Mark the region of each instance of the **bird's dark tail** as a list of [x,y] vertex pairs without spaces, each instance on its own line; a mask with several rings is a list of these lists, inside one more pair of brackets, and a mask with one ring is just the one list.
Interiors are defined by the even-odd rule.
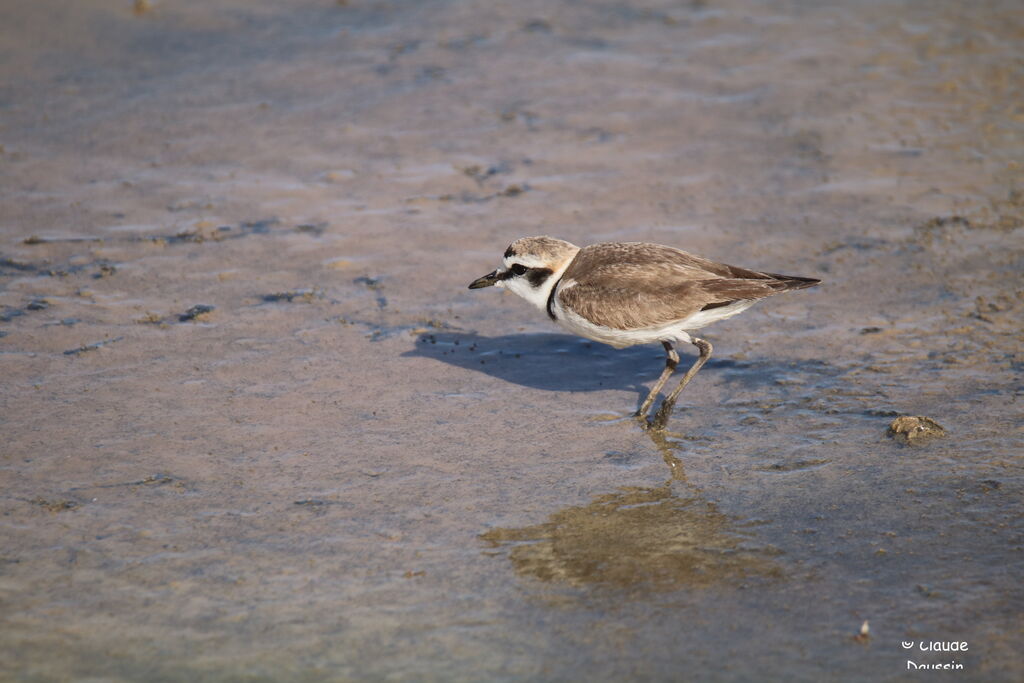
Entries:
[[820,283],[820,279],[795,276],[791,276],[779,274],[765,273],[785,286],[780,291],[788,291],[806,288],[814,286]]

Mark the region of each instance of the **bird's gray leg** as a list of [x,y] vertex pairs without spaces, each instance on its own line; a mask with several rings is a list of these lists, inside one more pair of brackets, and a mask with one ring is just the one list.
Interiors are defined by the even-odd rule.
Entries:
[[651,425],[654,429],[664,429],[667,423],[679,394],[707,361],[711,355],[713,348],[709,342],[694,336],[691,341],[699,350],[700,355],[683,377],[680,383],[664,401],[658,411]]
[[634,417],[641,418],[645,418],[651,406],[669,378],[676,368],[679,361],[679,356],[671,344],[664,340],[662,343],[667,355],[665,368],[639,409],[634,415]]

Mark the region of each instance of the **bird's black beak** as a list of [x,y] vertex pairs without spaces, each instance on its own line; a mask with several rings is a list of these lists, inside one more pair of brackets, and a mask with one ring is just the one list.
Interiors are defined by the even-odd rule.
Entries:
[[503,279],[502,275],[504,275],[497,270],[492,272],[475,280],[469,285],[468,289],[475,289],[493,286]]

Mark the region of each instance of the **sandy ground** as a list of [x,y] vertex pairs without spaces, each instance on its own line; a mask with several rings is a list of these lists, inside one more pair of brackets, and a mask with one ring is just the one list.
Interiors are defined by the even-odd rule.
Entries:
[[[234,0],[164,2],[9,0],[0,11],[0,678],[19,681],[624,680],[919,680],[906,663],[957,663],[956,680],[1013,681],[1024,679],[1022,396],[1024,287],[1024,23],[1016,2],[754,2],[750,0],[575,2]],[[564,335],[514,295],[466,289],[515,237],[548,233],[583,244],[606,240],[653,240],[742,266],[823,278],[821,287],[774,298],[706,332],[717,354],[683,394],[668,435],[653,439],[628,418],[663,364],[659,346],[616,350]],[[928,415],[947,435],[907,445],[885,436],[895,415]],[[920,652],[920,641],[967,642],[967,652]]]

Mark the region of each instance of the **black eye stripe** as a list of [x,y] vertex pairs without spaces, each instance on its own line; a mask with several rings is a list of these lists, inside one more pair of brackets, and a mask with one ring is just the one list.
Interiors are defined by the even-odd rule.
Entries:
[[538,287],[552,275],[553,271],[548,268],[530,268],[528,271],[526,276],[532,287]]
[[538,287],[552,275],[553,271],[550,268],[538,267],[531,268],[519,263],[514,263],[503,274],[502,279],[507,279],[512,277],[525,276],[525,278],[530,284],[534,288]]

